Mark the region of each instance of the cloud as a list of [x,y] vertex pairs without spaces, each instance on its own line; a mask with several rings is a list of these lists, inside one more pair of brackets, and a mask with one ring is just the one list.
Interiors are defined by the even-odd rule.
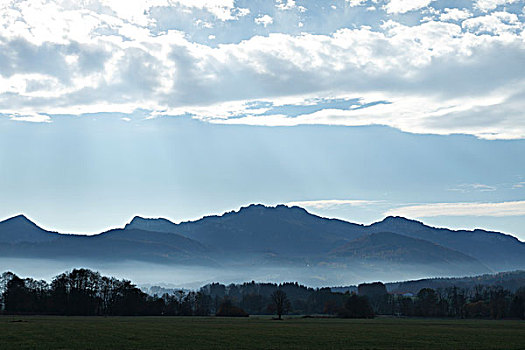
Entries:
[[29,122],[36,123],[47,123],[51,122],[51,118],[49,116],[40,114],[26,115],[18,115],[14,114],[9,116],[9,119],[15,121]]
[[254,22],[257,24],[261,24],[265,27],[269,26],[268,25],[273,23],[273,18],[270,16],[266,14],[264,15],[262,15],[256,18],[255,18]]
[[285,203],[285,205],[290,206],[296,206],[317,209],[332,209],[346,206],[357,207],[363,207],[380,203],[384,201],[364,200],[336,200],[332,199],[330,200],[320,200],[300,201],[296,201]]
[[451,191],[456,191],[465,193],[468,192],[476,191],[485,192],[490,192],[495,191],[498,189],[494,186],[486,185],[484,184],[475,183],[471,184],[461,184],[453,188],[449,189]]
[[471,32],[478,34],[484,34],[489,33],[495,35],[502,35],[515,32],[520,32],[523,26],[516,14],[505,12],[494,12],[489,15],[472,18],[466,20],[462,22],[462,26]]
[[[394,17],[380,11],[368,15],[365,7],[345,8],[373,19],[372,23],[348,27],[347,21],[326,34],[316,29],[337,23],[343,11],[320,12],[322,7],[310,6],[307,17],[300,11],[283,11],[300,8],[291,1],[282,1],[264,9],[265,16],[255,8],[239,8],[234,1],[131,1],[128,7],[117,1],[102,2],[93,0],[81,6],[69,1],[34,0],[2,2],[0,28],[0,113],[7,115],[42,115],[111,112],[131,113],[139,108],[155,116],[184,115],[212,123],[276,126],[315,124],[342,125],[385,125],[409,132],[443,134],[463,133],[487,139],[513,139],[525,137],[525,70],[521,69],[525,49],[522,18],[510,10],[483,13],[447,8],[439,10],[424,9],[431,1],[391,1],[386,3]],[[303,111],[292,115],[282,108],[286,100],[301,107],[316,99],[336,100],[345,99],[357,101],[354,107],[334,107]],[[436,19],[423,22],[403,20],[397,16],[412,16],[421,19],[430,11]],[[173,27],[181,16],[187,16],[189,28]],[[254,110],[251,106],[258,103],[267,104],[265,108]],[[232,32],[241,33],[242,37],[231,39]],[[272,34],[264,27],[272,23]],[[315,20],[321,23],[310,32]],[[203,35],[200,43],[194,35]],[[306,23],[301,29],[296,23]]]
[[474,4],[474,6],[482,11],[486,12],[494,9],[501,5],[503,5],[512,4],[517,2],[520,0],[476,0]]
[[390,0],[385,6],[387,13],[398,14],[402,14],[411,11],[417,10],[428,6],[433,0]]
[[110,0],[108,1],[90,1],[91,5],[90,8],[101,8],[108,7],[118,17],[137,24],[144,25],[151,24],[152,20],[148,15],[148,11],[153,7],[168,7],[179,6],[188,9],[195,9],[204,10],[212,14],[216,18],[221,21],[233,20],[246,15],[248,13],[245,9],[235,7],[235,0],[128,0],[124,1],[120,0]]
[[[276,126],[321,125],[359,126],[370,125],[387,125],[407,132],[418,133],[431,133],[444,135],[455,134],[473,134],[484,139],[519,138],[525,137],[525,129],[521,127],[516,128],[516,121],[520,126],[523,121],[523,114],[518,109],[514,110],[505,106],[506,97],[494,95],[476,98],[469,97],[441,99],[424,96],[371,94],[362,100],[358,108],[346,109],[324,109],[311,113],[292,117],[285,114],[255,115],[248,115],[236,118],[214,118],[207,120],[213,123]],[[474,111],[486,117],[483,121],[479,120]]]
[[400,216],[416,218],[443,216],[489,216],[494,217],[517,216],[525,215],[525,201],[507,201],[509,202],[487,203],[474,202],[470,203],[445,203],[425,204],[401,207],[389,210],[384,214],[390,216]]
[[296,7],[296,3],[295,0],[277,0],[277,2],[276,7],[281,10],[288,10],[292,9]]
[[463,20],[472,16],[471,12],[465,9],[451,8],[445,8],[443,13],[440,14],[440,20],[443,21],[459,21]]

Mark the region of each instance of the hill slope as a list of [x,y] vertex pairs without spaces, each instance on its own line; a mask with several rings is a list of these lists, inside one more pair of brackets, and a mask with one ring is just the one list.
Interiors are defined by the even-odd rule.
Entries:
[[176,224],[166,219],[148,219],[136,217],[122,229],[112,230],[93,236],[63,235],[43,230],[26,218],[20,216],[0,222],[0,257],[42,257],[48,259],[71,259],[80,257],[97,261],[113,261],[136,260],[166,264],[191,264],[215,266],[220,265],[242,270],[245,266],[286,268],[291,267],[304,269],[305,273],[321,277],[336,272],[342,279],[350,274],[361,274],[402,271],[419,272],[410,276],[447,276],[469,275],[489,272],[521,269],[525,268],[525,244],[512,236],[479,230],[471,231],[456,231],[430,227],[416,221],[395,217],[389,217],[382,221],[368,226],[313,215],[298,207],[251,205],[239,210],[190,222]]
[[430,242],[474,258],[494,271],[501,271],[525,268],[525,243],[519,241],[515,237],[500,233],[481,230],[467,231],[463,230],[455,231],[444,228],[433,228],[420,222],[399,217],[387,217],[382,221],[366,226],[333,219],[328,219],[313,215],[301,208],[284,206],[268,207],[261,205],[251,205],[236,212],[230,212],[220,216],[205,217],[199,220],[177,224],[165,219],[147,219],[136,217],[125,228],[138,228],[177,233],[225,252],[269,252],[290,257],[313,256],[323,256],[349,242],[361,237],[375,233],[388,232]]
[[421,271],[427,271],[435,273],[448,274],[452,272],[456,274],[467,273],[487,273],[491,271],[476,259],[457,251],[443,247],[434,243],[397,234],[388,232],[381,232],[364,236],[348,243],[332,251],[332,255],[336,257],[368,262],[402,265],[406,264]]
[[515,237],[501,233],[482,230],[476,230],[472,231],[460,230],[456,231],[443,228],[436,228],[425,225],[419,221],[411,220],[400,217],[387,217],[383,221],[372,224],[369,228],[370,232],[392,232],[419,239],[423,239],[440,245],[448,248],[456,250],[471,256],[483,262],[488,266],[495,270],[500,271],[518,269],[525,269],[525,243],[521,242]]
[[58,233],[44,230],[38,226],[33,222],[23,215],[18,215],[0,222],[0,243],[9,243],[32,242],[47,242],[55,240],[60,236]]
[[27,258],[64,259],[80,259],[98,261],[113,261],[136,260],[163,263],[175,263],[208,264],[214,262],[208,257],[209,248],[198,242],[174,233],[156,232],[140,230],[130,230],[116,229],[92,236],[61,234],[44,230],[23,216],[19,216],[0,222],[0,256],[5,257]]
[[196,221],[176,224],[164,219],[147,219],[136,217],[124,228],[154,229],[158,231],[178,233],[225,252],[262,253],[269,252],[291,256],[317,255],[328,253],[331,249],[365,234],[364,226],[339,220],[322,218],[311,214],[299,207],[290,208],[283,205],[275,207],[268,207],[261,205],[252,205],[240,209],[238,212],[230,212],[220,216],[205,217]]

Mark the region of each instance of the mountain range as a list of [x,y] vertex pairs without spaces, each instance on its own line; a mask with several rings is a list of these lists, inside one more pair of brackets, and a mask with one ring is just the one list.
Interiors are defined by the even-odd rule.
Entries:
[[251,205],[225,214],[177,224],[166,219],[135,217],[123,228],[110,230],[96,235],[75,235],[46,231],[22,215],[17,216],[0,222],[0,256],[12,258],[37,258],[57,260],[109,261],[139,261],[167,265],[240,268],[248,266],[290,268],[297,268],[317,274],[334,273],[341,275],[358,271],[364,276],[391,271],[416,271],[419,276],[463,276],[511,270],[525,269],[525,244],[514,237],[506,234],[481,230],[466,231],[430,227],[420,222],[400,217],[390,217],[367,226],[334,219],[329,219],[314,215],[299,207]]

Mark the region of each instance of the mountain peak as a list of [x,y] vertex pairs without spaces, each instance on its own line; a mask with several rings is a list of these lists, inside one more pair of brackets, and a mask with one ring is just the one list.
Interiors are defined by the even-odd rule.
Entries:
[[308,212],[305,209],[297,206],[289,206],[281,204],[274,206],[267,206],[263,204],[251,204],[247,206],[240,208],[239,213],[244,212],[250,212],[254,211],[261,212],[269,212],[292,213],[292,212],[304,214]]
[[129,223],[125,225],[125,229],[132,229],[134,228],[141,229],[164,232],[165,230],[159,228],[165,227],[169,227],[176,224],[171,221],[167,219],[163,218],[146,218],[138,215],[133,217]]
[[415,220],[399,216],[388,216],[383,219],[383,220],[376,222],[369,226],[384,227],[416,227],[425,226],[422,222]]
[[53,240],[57,238],[58,233],[45,230],[40,227],[35,223],[22,214],[20,214],[0,222],[0,242],[7,243],[30,242],[40,242]]
[[137,215],[135,216],[134,216],[131,220],[129,224],[132,224],[136,222],[139,222],[148,220],[148,219]]
[[35,226],[37,226],[34,222],[29,219],[23,214],[19,214],[15,216],[14,216],[3,221],[4,223],[21,224],[27,224]]

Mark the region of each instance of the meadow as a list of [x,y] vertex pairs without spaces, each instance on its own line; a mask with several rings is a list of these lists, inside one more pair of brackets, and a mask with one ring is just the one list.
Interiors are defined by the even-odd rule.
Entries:
[[189,349],[353,349],[525,349],[525,321],[509,320],[498,321],[492,320],[412,319],[380,318],[365,320],[290,317],[278,322],[267,317],[231,318],[205,317],[75,317],[53,316],[1,316],[0,321],[0,344],[2,349],[162,349],[170,348]]

